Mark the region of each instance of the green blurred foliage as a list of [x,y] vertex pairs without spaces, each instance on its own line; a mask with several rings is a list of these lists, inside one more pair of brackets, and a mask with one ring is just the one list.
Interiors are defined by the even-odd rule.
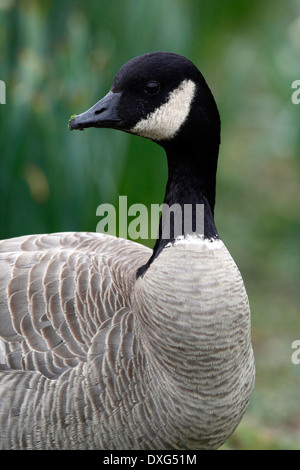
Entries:
[[131,57],[153,50],[168,50],[185,55],[199,67],[210,85],[220,109],[222,121],[222,139],[217,184],[216,222],[220,233],[242,272],[249,295],[252,312],[253,335],[257,372],[255,393],[242,423],[224,448],[241,448],[300,449],[300,367],[291,363],[292,341],[300,339],[299,306],[300,252],[299,248],[300,226],[299,188],[300,107],[291,103],[291,83],[300,77],[300,13],[298,0],[277,1],[213,0],[208,2],[197,0],[63,0],[0,0],[0,79],[6,83],[6,105],[0,105],[0,238],[36,233],[59,231],[95,231],[97,223],[96,207],[103,202],[117,204],[119,195],[128,195],[128,205],[138,202],[148,205],[162,202],[167,174],[166,162],[162,150],[148,141],[106,129],[70,133],[66,127],[71,114],[83,112],[107,92],[116,71]]

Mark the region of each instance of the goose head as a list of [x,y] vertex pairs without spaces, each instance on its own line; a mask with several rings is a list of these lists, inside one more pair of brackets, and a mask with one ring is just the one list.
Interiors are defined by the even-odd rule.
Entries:
[[[167,155],[169,175],[164,202],[170,206],[176,203],[183,208],[185,204],[204,204],[204,237],[211,239],[218,236],[213,217],[215,200],[216,173],[220,138],[220,118],[214,98],[204,78],[196,66],[183,56],[167,52],[154,52],[141,55],[128,61],[117,73],[108,94],[85,112],[72,118],[69,123],[70,130],[82,130],[89,127],[103,128],[107,127],[123,131],[149,139],[163,147]],[[156,243],[150,263],[168,243],[174,241],[174,236],[164,240],[160,235]]]
[[141,55],[128,61],[117,73],[108,94],[84,113],[74,116],[69,123],[70,130],[78,129],[82,130],[89,127],[103,128],[107,127],[120,130],[147,138],[167,149],[171,147],[176,148],[179,143],[189,146],[189,142],[198,142],[202,148],[210,143],[211,147],[218,148],[220,141],[220,121],[216,103],[204,78],[196,66],[190,61],[184,57],[174,53],[164,52],[154,52]]

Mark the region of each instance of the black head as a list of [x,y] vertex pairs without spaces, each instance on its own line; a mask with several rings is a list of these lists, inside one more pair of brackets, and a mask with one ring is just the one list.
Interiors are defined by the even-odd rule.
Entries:
[[69,125],[70,130],[91,127],[109,127],[145,137],[154,141],[165,147],[179,139],[189,139],[193,135],[206,140],[211,138],[215,142],[219,143],[220,126],[218,111],[213,97],[202,75],[192,62],[177,54],[165,52],[154,52],[145,54],[132,59],[121,68],[116,75],[109,93],[101,100],[86,112],[71,118]]

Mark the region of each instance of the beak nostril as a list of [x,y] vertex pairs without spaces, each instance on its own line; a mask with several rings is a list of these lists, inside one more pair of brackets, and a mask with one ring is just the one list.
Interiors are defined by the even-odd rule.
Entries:
[[105,107],[101,108],[100,110],[96,110],[95,113],[95,115],[98,115],[104,112],[104,110],[105,112],[107,108]]

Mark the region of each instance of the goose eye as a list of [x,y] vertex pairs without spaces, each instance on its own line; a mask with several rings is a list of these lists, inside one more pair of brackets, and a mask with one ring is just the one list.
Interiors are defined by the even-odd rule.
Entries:
[[154,81],[149,81],[145,86],[145,91],[149,94],[151,95],[155,95],[159,92],[160,88],[160,84]]

